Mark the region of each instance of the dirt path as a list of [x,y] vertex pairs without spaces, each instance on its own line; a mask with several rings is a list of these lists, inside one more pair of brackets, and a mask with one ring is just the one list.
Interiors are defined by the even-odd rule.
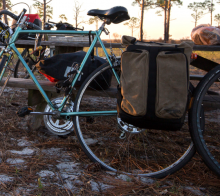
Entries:
[[48,196],[61,195],[220,195],[220,181],[204,164],[197,154],[182,170],[162,180],[158,180],[147,178],[142,178],[138,179],[123,175],[116,176],[112,174],[95,167],[82,151],[78,143],[75,134],[67,138],[62,138],[49,134],[43,126],[38,131],[31,131],[28,121],[29,122],[30,117],[22,118],[17,118],[16,111],[27,103],[27,90],[7,88],[4,94],[0,99],[0,179],[0,195],[44,195]]

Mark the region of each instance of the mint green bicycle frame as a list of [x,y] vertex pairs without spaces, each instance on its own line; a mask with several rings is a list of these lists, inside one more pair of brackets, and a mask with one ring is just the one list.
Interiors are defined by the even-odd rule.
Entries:
[[[12,36],[6,49],[7,50],[13,50],[20,60],[26,69],[35,84],[47,103],[53,111],[57,110],[61,112],[67,100],[67,96],[64,96],[64,97],[60,106],[58,107],[52,104],[52,103],[43,89],[36,78],[27,64],[17,49],[15,45],[15,42],[19,34],[26,33],[47,34],[71,34],[89,35],[89,31],[84,31],[62,30],[22,30],[22,28],[18,26],[15,32]],[[120,82],[119,77],[115,70],[114,69],[105,47],[100,37],[101,34],[104,28],[104,26],[103,26],[97,31],[91,31],[90,33],[91,35],[95,35],[95,37],[89,48],[88,52],[87,52],[75,77],[71,85],[71,91],[68,93],[71,94],[74,86],[78,78],[82,72],[82,70],[90,55],[97,42],[98,41],[99,41],[102,48],[115,76],[119,84]],[[87,111],[83,112],[78,112],[60,113],[61,116],[73,116],[88,116],[109,115],[114,115],[118,112],[116,111]],[[2,79],[9,62],[12,55],[10,53],[9,58],[4,67],[0,76],[0,82]],[[0,52],[0,56],[1,58],[4,52],[4,51]]]

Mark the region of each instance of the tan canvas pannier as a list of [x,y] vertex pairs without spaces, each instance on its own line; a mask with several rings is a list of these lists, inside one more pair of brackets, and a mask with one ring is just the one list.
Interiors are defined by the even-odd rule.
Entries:
[[[188,98],[189,74],[188,68],[190,61],[190,56],[192,52],[193,42],[184,42],[178,45],[170,44],[152,43],[136,42],[138,43],[128,45],[126,51],[122,54],[121,65],[121,76],[120,78],[121,82],[119,90],[118,103],[119,111],[119,115],[123,121],[138,127],[147,128],[157,128],[161,129],[162,127],[166,129],[178,129],[182,126],[186,110]],[[133,40],[132,37],[126,38],[126,44],[129,44],[129,40]],[[174,124],[171,126],[168,124]]]

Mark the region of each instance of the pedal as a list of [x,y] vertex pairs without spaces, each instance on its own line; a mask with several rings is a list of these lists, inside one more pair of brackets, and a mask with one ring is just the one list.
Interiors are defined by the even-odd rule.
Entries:
[[24,107],[20,109],[15,113],[20,117],[25,117],[25,116],[30,114],[30,112],[33,112],[33,109],[29,107]]

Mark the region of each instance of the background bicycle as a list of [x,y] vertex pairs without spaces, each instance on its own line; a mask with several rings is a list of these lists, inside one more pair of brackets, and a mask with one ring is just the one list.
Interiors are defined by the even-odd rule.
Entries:
[[[19,36],[22,38],[26,40],[30,39],[35,39],[35,43],[34,48],[31,53],[30,50],[30,48],[25,48],[21,54],[24,59],[29,66],[29,67],[32,71],[33,72],[37,71],[36,67],[35,66],[39,61],[40,60],[50,57],[51,53],[49,48],[45,46],[42,47],[41,45],[42,35],[36,35],[37,36],[33,38],[33,35],[35,35],[35,34],[31,34],[27,36]],[[83,29],[77,28],[77,29],[68,23],[61,23],[63,22],[56,23],[51,21],[47,21],[49,22],[45,23],[44,28],[46,30],[50,30],[55,27],[56,27],[57,30],[81,30]],[[19,59],[18,60],[16,63],[14,74],[14,77],[17,78],[26,78],[24,79],[30,78],[30,76],[22,65],[22,64]],[[31,21],[35,22],[33,23],[39,26],[37,23],[38,21],[32,19]],[[25,16],[30,17],[32,16],[28,14]],[[37,14],[33,14],[34,16]]]
[[219,147],[220,135],[219,131],[220,123],[220,66],[218,65],[206,74],[198,85],[196,89],[193,103],[191,112],[192,132],[192,137],[195,144],[199,153],[209,168],[213,171],[220,177],[220,145]]

